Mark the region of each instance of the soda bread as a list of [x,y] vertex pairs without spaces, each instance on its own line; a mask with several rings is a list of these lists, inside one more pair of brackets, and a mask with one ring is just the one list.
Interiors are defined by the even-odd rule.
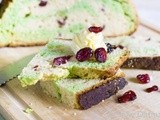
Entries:
[[73,38],[73,35],[88,27],[95,25],[104,27],[103,34],[106,36],[113,36],[128,35],[134,32],[138,25],[138,21],[137,14],[133,5],[129,0],[66,0],[50,0],[2,0],[2,3],[0,3],[0,47],[7,46],[22,46],[41,45],[45,45],[48,41],[58,37],[65,38]]
[[[70,41],[66,41],[58,39],[51,41],[39,52],[23,70],[21,74],[20,73],[19,78],[22,84],[22,86],[32,85],[36,83],[40,80],[42,81],[55,80],[59,80],[59,79],[76,77],[81,78],[90,79],[107,78],[112,76],[116,74],[116,73],[119,68],[127,58],[128,58],[129,54],[128,50],[124,49],[117,48],[112,52],[107,54],[107,58],[106,62],[102,63],[93,60],[83,61],[85,62],[80,62],[75,59],[75,55],[71,49],[72,42]],[[62,56],[72,56],[68,61],[66,64],[62,64],[58,66],[54,66],[53,63],[53,59],[57,57],[61,57]]]
[[119,38],[111,39],[113,40],[109,39],[104,42],[108,42],[114,45],[121,45],[125,47],[130,51],[130,55],[129,59],[126,60],[128,61],[125,61],[122,67],[127,68],[132,68],[147,69],[156,70],[160,70],[160,40],[159,38],[155,38],[151,37],[152,38],[138,37],[117,37]]
[[40,84],[44,92],[53,97],[55,97],[60,101],[65,104],[73,108],[83,109],[87,109],[91,107],[106,99],[113,95],[125,86],[127,83],[123,77],[124,77],[124,73],[120,70],[118,70],[118,72],[113,76],[109,78],[105,79],[95,79],[91,80],[83,79],[66,79],[55,81],[41,81]]

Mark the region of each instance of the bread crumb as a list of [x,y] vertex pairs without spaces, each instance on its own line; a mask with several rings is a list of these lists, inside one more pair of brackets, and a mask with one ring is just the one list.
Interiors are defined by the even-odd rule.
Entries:
[[63,113],[63,115],[66,115],[66,113]]
[[52,109],[52,106],[49,106],[46,108],[51,109]]
[[74,114],[72,115],[76,116],[78,114],[74,112]]
[[30,103],[28,104],[31,106],[34,104]]
[[27,109],[23,110],[25,113],[29,114],[34,111],[33,110],[32,108],[31,108],[25,108]]

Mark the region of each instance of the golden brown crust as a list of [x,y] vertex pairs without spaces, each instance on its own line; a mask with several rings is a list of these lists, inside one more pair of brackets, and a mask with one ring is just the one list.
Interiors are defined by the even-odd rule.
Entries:
[[10,43],[0,43],[0,47],[23,47],[36,46],[41,46],[47,44],[47,41],[43,41],[33,42],[19,41],[14,41]]

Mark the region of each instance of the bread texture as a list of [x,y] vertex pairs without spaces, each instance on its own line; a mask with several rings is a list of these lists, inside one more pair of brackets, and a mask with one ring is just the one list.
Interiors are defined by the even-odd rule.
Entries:
[[68,0],[66,3],[66,0],[47,0],[47,3],[42,5],[40,0],[34,0],[30,1],[22,0],[2,0],[2,2],[0,5],[0,47],[9,46],[24,46],[43,45],[54,38],[62,38],[71,39],[75,33],[77,33],[89,27],[94,25],[96,26],[100,26],[104,27],[103,34],[106,36],[111,37],[132,34],[136,29],[138,25],[138,20],[137,13],[133,5],[130,0],[76,0]]
[[73,108],[82,109],[87,109],[101,102],[101,101],[106,99],[118,92],[120,89],[124,88],[124,87],[127,83],[123,77],[124,77],[124,74],[120,69],[115,75],[109,78],[105,79],[95,79],[91,80],[83,79],[66,79],[55,81],[41,81],[40,84],[42,88],[43,91],[49,95],[53,96],[51,97],[56,97],[60,101],[65,104]]
[[[82,62],[77,61],[75,57],[75,55],[71,49],[72,42],[70,41],[66,41],[58,39],[51,41],[39,52],[23,70],[21,74],[20,73],[19,78],[22,84],[22,86],[33,85],[37,83],[38,81],[42,81],[57,80],[67,78],[79,78],[90,79],[107,78],[112,76],[116,74],[116,73],[119,68],[129,56],[129,51],[125,49],[121,49],[117,48],[112,52],[108,54],[107,53],[107,58],[106,62],[102,63],[100,63],[94,60],[90,60]],[[59,65],[60,66],[54,66],[53,63],[54,58],[61,57],[63,56],[72,56],[67,62],[67,63]]]
[[111,39],[113,40],[109,39],[104,42],[108,42],[114,45],[121,45],[127,48],[130,52],[130,54],[129,59],[128,59],[123,63],[122,67],[127,68],[132,68],[145,69],[156,70],[160,70],[160,39],[158,38],[153,37],[149,38],[141,37],[117,37],[119,38]]

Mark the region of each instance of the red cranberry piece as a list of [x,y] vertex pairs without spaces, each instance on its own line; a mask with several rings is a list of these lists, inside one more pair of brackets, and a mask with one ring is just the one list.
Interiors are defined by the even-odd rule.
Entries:
[[62,56],[60,57],[54,58],[53,63],[53,65],[59,66],[59,65],[67,63],[67,61],[73,56]]
[[119,45],[117,46],[121,49],[125,48],[123,47],[125,46]]
[[90,27],[87,29],[91,32],[98,33],[100,32],[105,28],[93,26],[91,27]]
[[146,89],[146,91],[150,93],[150,92],[157,91],[158,91],[158,86],[155,85],[151,87]]
[[121,103],[126,103],[126,102],[135,100],[137,97],[134,91],[130,90],[126,92],[124,94],[118,98],[118,102]]
[[76,59],[81,62],[85,61],[92,57],[93,55],[93,50],[91,48],[87,47],[85,48],[83,48],[78,51],[76,55]]
[[149,83],[150,82],[150,78],[148,74],[141,74],[137,75],[137,78],[140,82],[146,84],[144,83]]
[[36,65],[32,68],[38,68],[40,66]]
[[106,61],[107,59],[107,53],[105,49],[103,48],[97,48],[95,51],[95,57],[98,62],[102,62],[101,63]]
[[47,5],[47,1],[45,1],[41,0],[39,4],[39,6],[41,6],[42,7]]

